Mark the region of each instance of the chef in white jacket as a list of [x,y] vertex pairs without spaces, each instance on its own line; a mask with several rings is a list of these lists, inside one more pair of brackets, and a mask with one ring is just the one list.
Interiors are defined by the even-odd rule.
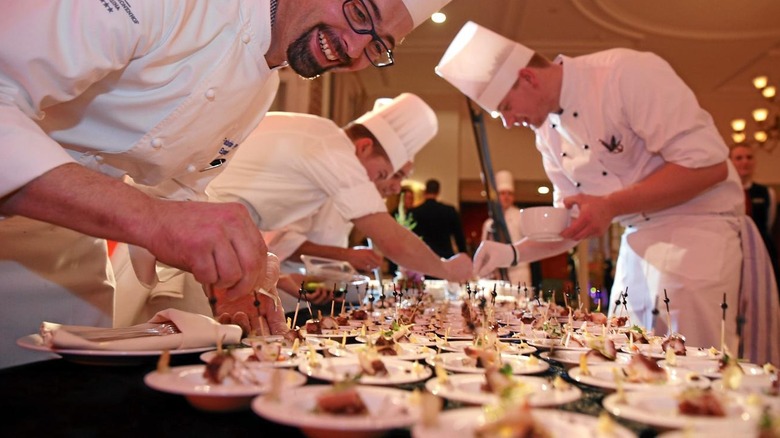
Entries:
[[[563,242],[535,242],[525,238],[511,245],[483,241],[475,256],[475,270],[479,275],[523,261],[537,260],[566,251],[582,239],[603,234],[613,220],[627,227],[622,239],[612,297],[628,291],[628,309],[631,321],[664,336],[668,331],[663,300],[665,290],[670,298],[672,331],[682,333],[690,346],[721,347],[721,305],[725,294],[728,307],[724,341],[736,353],[736,307],[742,255],[739,236],[739,216],[744,208],[739,180],[728,160],[728,150],[708,114],[698,104],[694,95],[667,63],[655,55],[620,48],[573,58],[561,55],[552,62],[529,49],[472,22],[466,24],[450,45],[435,71],[488,111],[500,111],[505,127],[527,126],[534,130],[545,169],[554,186],[554,206],[570,208],[577,207],[579,214],[562,234]],[[661,317],[655,319],[652,312],[660,296]],[[609,311],[615,313],[614,298]]]
[[[265,244],[241,205],[162,201],[200,201],[205,184],[220,170],[266,111],[274,95],[278,80],[272,70],[288,64],[300,75],[313,78],[327,71],[391,65],[393,45],[448,1],[374,0],[370,10],[363,0],[188,2],[150,0],[97,2],[32,0],[5,4],[0,19],[0,211],[0,286],[6,303],[0,313],[0,367],[30,360],[13,343],[17,337],[34,331],[43,319],[64,323],[105,325],[111,322],[113,277],[107,262],[105,242],[86,235],[133,243],[142,280],[153,284],[155,261],[194,272],[196,280],[241,296],[261,284],[265,273]],[[122,183],[123,176],[136,187]]]
[[[514,242],[520,241],[524,236],[520,220],[520,209],[514,205],[515,182],[512,173],[506,170],[502,170],[495,173],[496,190],[497,190],[500,203],[511,241]],[[508,269],[508,278],[511,283],[515,285],[522,285],[533,286],[532,281],[530,263],[526,262],[518,262],[516,265]],[[491,240],[495,240],[492,235],[493,229],[493,219],[489,218],[483,223],[481,241]]]

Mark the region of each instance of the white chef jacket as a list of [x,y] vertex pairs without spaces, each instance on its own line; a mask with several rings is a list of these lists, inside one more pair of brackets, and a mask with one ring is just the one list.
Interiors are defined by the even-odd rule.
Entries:
[[[623,49],[614,49],[576,58],[561,56],[556,61],[563,63],[563,80],[560,101],[563,113],[550,115],[544,125],[536,129],[537,143],[548,176],[554,185],[554,205],[562,206],[563,198],[579,193],[605,195],[644,179],[667,161],[695,169],[728,161],[728,150],[707,112],[700,108],[692,92],[665,61],[653,54]],[[652,315],[656,296],[666,288],[674,316],[673,325],[686,336],[690,345],[719,346],[722,293],[727,292],[729,308],[735,309],[741,256],[738,236],[739,224],[737,217],[743,210],[741,184],[730,162],[728,178],[687,202],[658,212],[634,214],[615,218],[627,227],[622,243],[612,298],[629,288],[628,306],[633,322],[665,332],[664,318],[654,321]],[[729,317],[727,328],[728,341],[735,346],[735,322]]]
[[[504,211],[504,217],[512,243],[518,242],[525,236],[522,230],[520,219],[520,209],[514,206],[511,206]],[[508,268],[509,281],[516,285],[524,284],[528,286],[532,286],[532,280],[530,264],[524,262],[512,267]],[[493,225],[493,221],[490,217],[483,224],[481,237],[481,241],[489,240],[489,233]]]
[[260,125],[246,140],[243,148],[238,152],[228,168],[211,182],[207,190],[212,199],[223,201],[236,201],[244,203],[255,216],[259,229],[263,231],[276,230],[313,214],[329,199],[334,203],[333,208],[346,220],[351,220],[375,213],[387,211],[384,202],[355,153],[354,145],[341,128],[326,118],[305,114],[270,112]]
[[[270,44],[270,1],[243,0],[227,2],[182,2],[162,0],[111,0],[104,2],[31,0],[5,4],[0,19],[0,197],[9,194],[49,170],[74,161],[110,176],[130,178],[150,194],[173,199],[205,199],[202,193],[207,181],[221,168],[212,166],[228,159],[269,107],[278,81],[263,57]],[[102,299],[98,307],[85,304],[86,311],[74,310],[82,299],[78,297],[66,305],[61,302],[68,293],[79,296],[99,290],[111,297],[113,279],[107,266],[105,243],[83,235],[84,243],[95,251],[76,251],[71,232],[47,228],[23,218],[13,218],[15,222],[0,221],[0,237],[5,251],[0,255],[0,286],[7,304],[0,313],[3,340],[0,367],[14,363],[17,347],[12,345],[17,335],[35,332],[42,319],[75,324],[104,324],[111,320],[111,299]],[[80,266],[102,264],[102,269],[91,269],[87,276]],[[6,279],[29,279],[11,289]],[[37,251],[16,251],[34,244]],[[46,233],[50,239],[44,240],[34,233]],[[52,273],[54,269],[59,280],[52,282]],[[31,267],[38,264],[48,267],[42,270]]]

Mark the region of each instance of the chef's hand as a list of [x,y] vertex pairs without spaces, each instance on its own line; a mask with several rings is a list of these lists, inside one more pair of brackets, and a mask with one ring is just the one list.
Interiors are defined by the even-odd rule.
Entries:
[[348,262],[356,269],[362,272],[369,272],[382,264],[383,257],[370,248],[364,247],[355,247],[345,250],[347,251],[345,259]]
[[566,239],[577,241],[594,236],[600,236],[604,234],[610,225],[615,215],[614,215],[611,204],[607,201],[605,197],[582,194],[578,194],[563,199],[565,208],[570,209],[574,206],[578,206],[579,214],[576,218],[572,217],[571,223],[560,235]]
[[474,275],[481,278],[488,276],[496,269],[508,267],[512,264],[514,257],[514,253],[510,244],[502,243],[487,240],[482,242],[475,253],[474,260]]
[[473,266],[470,257],[464,253],[459,253],[443,261],[446,274],[445,279],[453,282],[466,282],[471,278]]
[[[217,299],[215,313],[221,323],[232,323],[241,326],[245,335],[280,334],[284,334],[288,331],[284,311],[278,296],[276,285],[279,277],[280,263],[275,255],[268,253],[268,262],[265,282],[261,285],[262,289],[268,292],[271,296],[259,293],[251,293],[231,300],[224,291],[216,291],[215,295]],[[255,306],[255,300],[259,301],[259,306]]]
[[[278,288],[283,292],[288,294],[297,299],[300,298],[302,302],[307,301],[319,305],[327,303],[333,300],[333,291],[328,288],[325,283],[312,290],[307,290],[304,296],[300,297],[299,291],[302,283],[311,282],[311,278],[300,274],[290,273],[281,276],[278,282]],[[305,280],[309,278],[309,281]]]
[[151,222],[141,225],[149,230],[141,234],[149,238],[142,244],[162,263],[191,272],[197,281],[212,288],[226,291],[228,297],[233,298],[247,294],[264,283],[266,272],[266,244],[245,207],[238,203],[178,202],[162,200],[154,204],[154,210],[147,215]]

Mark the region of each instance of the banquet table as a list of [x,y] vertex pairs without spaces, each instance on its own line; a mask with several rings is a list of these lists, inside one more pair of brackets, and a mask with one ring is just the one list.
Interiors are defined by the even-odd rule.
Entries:
[[[182,396],[160,392],[146,386],[143,377],[157,367],[154,361],[139,364],[116,366],[82,364],[63,359],[52,359],[44,361],[0,370],[1,408],[5,418],[2,429],[4,436],[58,436],[71,437],[136,436],[221,436],[240,437],[244,436],[295,437],[303,436],[299,430],[263,419],[250,410],[226,413],[203,412],[194,408]],[[582,385],[571,381],[561,365],[553,361],[549,370],[540,376],[549,377],[560,375],[583,390],[583,396],[580,400],[560,406],[559,409],[597,416],[602,410],[601,401],[606,394],[603,390]],[[628,428],[641,437],[654,437],[660,432],[652,427],[617,418],[618,423]],[[202,363],[197,354],[171,356],[171,366]],[[410,437],[410,431],[406,429],[387,431],[386,437]],[[447,401],[445,409],[458,408],[459,404]],[[404,390],[423,386],[423,382],[412,385],[403,385]],[[309,378],[307,384],[324,382]]]

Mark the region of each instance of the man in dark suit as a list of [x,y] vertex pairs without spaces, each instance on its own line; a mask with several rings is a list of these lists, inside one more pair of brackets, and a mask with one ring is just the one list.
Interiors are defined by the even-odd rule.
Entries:
[[452,241],[453,237],[459,252],[466,252],[466,242],[459,214],[453,206],[442,203],[437,200],[440,190],[440,182],[435,179],[430,179],[426,183],[423,203],[410,211],[417,225],[413,230],[436,253],[441,257],[448,258],[455,254]]

